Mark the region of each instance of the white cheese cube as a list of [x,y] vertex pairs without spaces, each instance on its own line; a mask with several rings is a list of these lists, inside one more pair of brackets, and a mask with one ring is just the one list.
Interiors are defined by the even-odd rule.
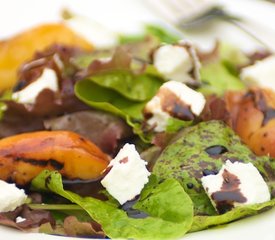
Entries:
[[[203,109],[206,101],[204,95],[190,88],[183,83],[175,81],[168,81],[161,86],[158,92],[146,105],[144,111],[145,115],[152,115],[147,121],[148,125],[154,128],[154,131],[159,132],[165,131],[169,118],[171,117],[180,118],[177,116],[172,116],[166,109],[172,109],[176,107],[179,112],[181,112],[179,108],[184,108],[189,111],[188,106],[194,115],[199,116]],[[168,101],[172,106],[167,106]],[[169,94],[166,94],[168,90]]]
[[27,195],[25,194],[23,189],[20,189],[15,186],[15,184],[11,184],[7,183],[4,181],[0,180],[0,212],[7,212],[15,210],[18,207],[22,205],[26,201],[27,197]]
[[180,46],[175,45],[165,45],[160,47],[155,51],[154,56],[154,65],[161,73],[166,74],[170,74],[177,70],[178,69],[182,69],[185,73],[190,71],[193,67],[192,60],[187,50],[184,48]]
[[118,200],[121,205],[128,201],[133,199],[139,194],[140,194],[145,185],[149,180],[150,172],[146,169],[147,162],[141,159],[139,154],[136,150],[134,145],[130,144],[125,144],[123,148],[119,152],[115,158],[111,161],[108,167],[110,170],[102,180],[101,183],[106,189],[114,198]]
[[170,81],[166,83],[162,85],[162,87],[167,89],[174,93],[174,94],[186,104],[190,106],[191,110],[194,114],[198,116],[202,111],[204,107],[206,101],[205,98],[202,93],[196,91],[189,87],[185,84],[174,81]]
[[251,163],[247,163],[235,162],[233,163],[228,159],[222,167],[218,174],[214,175],[210,175],[202,177],[201,181],[204,188],[210,198],[212,202],[219,212],[223,212],[222,208],[229,209],[238,206],[251,204],[262,203],[270,200],[271,196],[267,185],[263,178],[255,166]]
[[161,102],[161,98],[158,96],[154,96],[146,105],[145,110],[147,114],[151,113],[153,115],[147,120],[147,124],[153,128],[155,132],[162,132],[166,130],[167,124],[170,117],[170,115],[162,109]]
[[191,83],[197,80],[199,80],[199,76],[198,71],[200,67],[200,64],[198,59],[196,53],[190,44],[183,42],[182,44],[174,45],[165,45],[161,46],[154,52],[153,57],[153,63],[156,68],[163,76],[169,80],[179,81],[185,83]]
[[265,88],[269,88],[275,91],[275,55],[269,57],[255,63],[254,65],[243,68],[240,75],[241,79],[247,84],[251,86],[255,85],[261,87]]
[[48,89],[54,91],[54,92],[58,91],[58,78],[54,70],[47,68],[45,68],[42,73],[40,77],[36,80],[21,90],[14,93],[13,92],[12,98],[20,103],[25,104],[31,104],[35,103],[36,99],[40,92],[44,90],[44,89]]

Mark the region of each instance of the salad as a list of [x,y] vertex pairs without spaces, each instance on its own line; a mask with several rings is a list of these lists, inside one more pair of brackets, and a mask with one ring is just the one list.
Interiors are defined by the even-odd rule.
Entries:
[[204,52],[190,42],[157,26],[149,25],[145,27],[144,34],[132,36],[121,36],[117,44],[111,48],[98,49],[73,31],[64,23],[56,23],[37,27],[0,43],[0,88],[1,92],[0,149],[0,175],[1,183],[0,223],[23,231],[92,238],[177,239],[189,233],[232,222],[273,208],[275,204],[275,152],[273,146],[275,99],[272,72],[275,64],[275,56],[264,49],[249,56],[237,48],[218,41],[212,51]]

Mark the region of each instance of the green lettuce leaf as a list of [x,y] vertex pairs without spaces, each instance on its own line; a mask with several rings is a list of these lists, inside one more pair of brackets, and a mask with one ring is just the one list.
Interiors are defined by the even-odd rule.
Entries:
[[182,37],[175,33],[173,33],[164,28],[158,25],[148,24],[150,25],[145,25],[143,33],[134,35],[120,35],[119,40],[120,44],[125,44],[141,42],[149,36],[156,38],[159,42],[159,44],[162,43],[172,44],[178,42]]
[[[172,177],[178,179],[193,201],[195,213],[197,215],[215,215],[217,214],[203,188],[200,180],[203,176],[203,171],[207,170],[216,172],[220,170],[225,161],[228,160],[253,163],[262,175],[270,188],[270,192],[272,193],[275,185],[274,178],[274,169],[272,164],[272,160],[265,156],[261,157],[258,157],[252,153],[250,149],[242,143],[238,136],[234,133],[232,129],[227,126],[222,122],[218,121],[211,121],[207,122],[202,122],[194,126],[187,128],[180,132],[172,142],[162,153],[157,160],[152,172],[162,179],[170,178]],[[213,156],[208,154],[206,150],[208,147],[217,146],[223,146],[226,150],[220,154]]]
[[208,95],[211,94],[216,94],[220,96],[227,90],[241,90],[245,88],[245,85],[240,81],[239,76],[239,67],[245,65],[249,63],[249,59],[240,49],[235,46],[222,42],[218,44],[218,54],[215,60],[210,62],[203,63],[201,70],[201,76],[203,85],[200,89],[201,92]]
[[83,80],[78,82],[75,86],[75,93],[77,97],[88,105],[95,108],[108,112],[112,113],[119,116],[123,118],[127,118],[127,115],[136,119],[142,119],[142,110],[144,106],[144,102],[138,102],[130,101],[126,99],[122,96],[113,90],[106,88],[100,86],[88,80]]
[[80,80],[75,86],[75,95],[82,101],[88,105],[94,108],[112,113],[126,120],[127,124],[133,128],[133,132],[139,136],[144,142],[150,142],[151,135],[145,135],[142,129],[142,121],[143,117],[142,112],[146,102],[141,102],[131,101],[126,99],[115,91],[107,88],[102,87],[88,80]]
[[98,50],[96,51],[91,52],[87,53],[84,53],[76,56],[71,59],[72,63],[77,67],[80,69],[84,69],[88,67],[92,62],[96,60],[112,58],[113,54],[113,51],[111,50]]
[[192,201],[181,186],[179,182],[174,179],[168,179],[160,183],[157,180],[155,176],[151,176],[149,183],[145,187],[141,194],[140,200],[136,203],[135,208],[146,212],[149,216],[142,219],[136,219],[128,217],[126,212],[118,208],[118,206],[109,202],[105,202],[91,197],[87,197],[83,198],[72,192],[64,190],[61,175],[57,172],[52,172],[45,170],[32,181],[32,185],[35,189],[48,190],[60,195],[83,208],[95,221],[99,223],[107,236],[111,238],[154,239],[172,239],[181,237],[190,229],[193,219],[193,210]]
[[0,121],[3,118],[4,114],[7,109],[7,106],[5,102],[7,100],[11,100],[12,98],[12,91],[8,90],[4,92],[0,97]]
[[169,118],[167,123],[166,130],[167,133],[177,133],[180,129],[191,126],[193,123],[193,121],[186,121],[174,118],[170,117],[172,118]]
[[75,86],[75,93],[77,97],[88,105],[95,108],[112,113],[121,117],[125,119],[129,116],[135,119],[142,120],[142,111],[145,105],[145,102],[141,102],[131,101],[127,99],[115,91],[98,85],[93,82],[89,80],[80,80]]
[[239,207],[237,207],[226,213],[221,215],[213,216],[195,216],[193,222],[192,227],[189,232],[194,232],[209,228],[210,227],[219,225],[231,222],[251,215],[255,215],[260,213],[271,208],[271,207],[275,206],[275,199],[272,200],[267,202]]
[[240,81],[240,79],[230,72],[228,68],[226,66],[221,60],[217,62],[210,63],[203,65],[200,72],[203,85],[197,90],[199,91],[206,95],[215,94],[219,96],[222,96],[225,91],[230,90],[241,90],[245,88],[244,84]]
[[229,44],[222,42],[221,41],[219,48],[220,52],[220,56],[223,62],[227,62],[234,66],[243,65],[249,64],[250,62],[249,58],[237,47],[234,45]]
[[160,42],[170,44],[177,43],[182,37],[173,33],[162,27],[157,25],[147,25],[146,24],[145,29],[146,34],[150,34],[158,38]]
[[145,36],[144,35],[144,34],[128,35],[121,34],[120,36],[119,34],[119,43],[122,44],[130,44],[144,41]]
[[137,101],[145,101],[151,99],[159,88],[163,82],[163,81],[156,77],[151,75],[145,74],[140,74],[136,75],[128,71],[114,70],[113,71],[109,71],[99,74],[94,75],[86,78],[86,80],[89,80],[103,87],[114,90],[126,98],[130,100]]
[[144,142],[150,142],[151,134],[145,134],[142,129],[143,114],[142,114],[144,107],[148,100],[154,96],[162,83],[162,79],[149,74],[145,74],[135,75],[127,71],[111,70],[109,71],[105,71],[100,74],[94,75],[86,79],[79,81],[75,84],[75,95],[82,101],[94,108],[112,113],[121,117],[133,128],[134,133],[138,135]]

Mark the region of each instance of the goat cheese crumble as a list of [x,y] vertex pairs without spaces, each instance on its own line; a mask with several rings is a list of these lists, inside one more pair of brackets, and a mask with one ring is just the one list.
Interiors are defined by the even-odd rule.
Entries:
[[154,128],[154,131],[159,132],[165,131],[169,118],[172,117],[178,118],[184,120],[192,120],[193,115],[199,116],[203,109],[206,101],[204,95],[190,88],[183,83],[178,82],[174,81],[168,81],[162,85],[157,93],[146,105],[144,111],[145,116],[150,116],[147,120],[147,124],[153,128]]
[[247,163],[235,162],[233,163],[229,159],[222,167],[218,174],[214,175],[210,175],[202,177],[201,181],[204,188],[212,202],[214,206],[219,212],[223,212],[237,206],[251,204],[262,203],[270,200],[271,196],[270,195],[269,189],[266,183],[256,167],[251,163]]
[[40,77],[36,80],[21,90],[13,93],[12,95],[12,99],[16,100],[20,103],[25,104],[34,104],[39,93],[45,89],[47,89],[51,90],[55,92],[59,90],[58,82],[58,78],[54,70],[47,68],[45,68],[42,73]]
[[4,181],[0,180],[0,192],[1,190],[0,199],[0,212],[7,212],[15,210],[18,207],[22,205],[26,201],[27,197],[23,189],[20,189],[15,186],[15,184],[10,184]]
[[240,75],[241,79],[249,85],[257,85],[261,87],[268,88],[275,90],[275,77],[274,79],[275,71],[275,55],[273,55],[255,63],[254,65],[243,68]]
[[109,169],[106,175],[102,180],[101,183],[106,189],[114,198],[118,200],[121,205],[128,201],[133,199],[139,194],[140,194],[144,186],[149,180],[150,172],[146,169],[147,162],[142,159],[139,154],[136,150],[134,144],[125,144],[123,148],[119,152],[115,158],[111,161],[107,169]]
[[16,218],[15,222],[18,223],[19,223],[23,222],[27,219],[20,216],[16,217]]
[[155,51],[153,55],[153,63],[156,68],[163,76],[169,80],[172,80],[185,83],[193,83],[199,81],[200,75],[199,77],[199,72],[200,64],[196,52],[190,43],[186,42],[181,42],[183,43],[172,45],[165,45],[161,46],[157,49]]

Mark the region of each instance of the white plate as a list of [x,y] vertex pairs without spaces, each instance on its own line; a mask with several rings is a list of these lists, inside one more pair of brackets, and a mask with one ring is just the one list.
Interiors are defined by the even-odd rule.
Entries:
[[[76,13],[95,20],[115,32],[120,33],[134,33],[138,32],[142,29],[142,25],[149,22],[162,22],[144,6],[145,0],[86,0],[49,0],[45,1],[29,0],[0,0],[0,39],[10,36],[18,32],[40,23],[56,21],[60,19],[59,14],[61,9],[65,7],[70,9]],[[208,230],[186,235],[183,239],[190,240],[230,240],[234,239],[251,240],[275,240],[275,208],[274,210],[214,229]],[[275,22],[275,6],[268,3],[250,0],[232,0],[230,1],[220,0],[229,10],[237,14],[244,16],[257,23],[257,27],[253,31],[263,35],[263,30],[260,26],[264,25],[266,27],[265,32],[274,33],[271,37],[274,37],[275,44],[275,28],[273,23]],[[190,36],[194,41],[206,45],[211,45],[216,38],[226,39],[229,42],[235,43],[246,51],[251,51],[260,45],[244,34],[223,23],[218,25],[213,29]],[[10,228],[0,226],[0,240],[5,239],[28,240],[56,240],[61,239],[65,240],[67,238],[42,234],[26,234]]]

